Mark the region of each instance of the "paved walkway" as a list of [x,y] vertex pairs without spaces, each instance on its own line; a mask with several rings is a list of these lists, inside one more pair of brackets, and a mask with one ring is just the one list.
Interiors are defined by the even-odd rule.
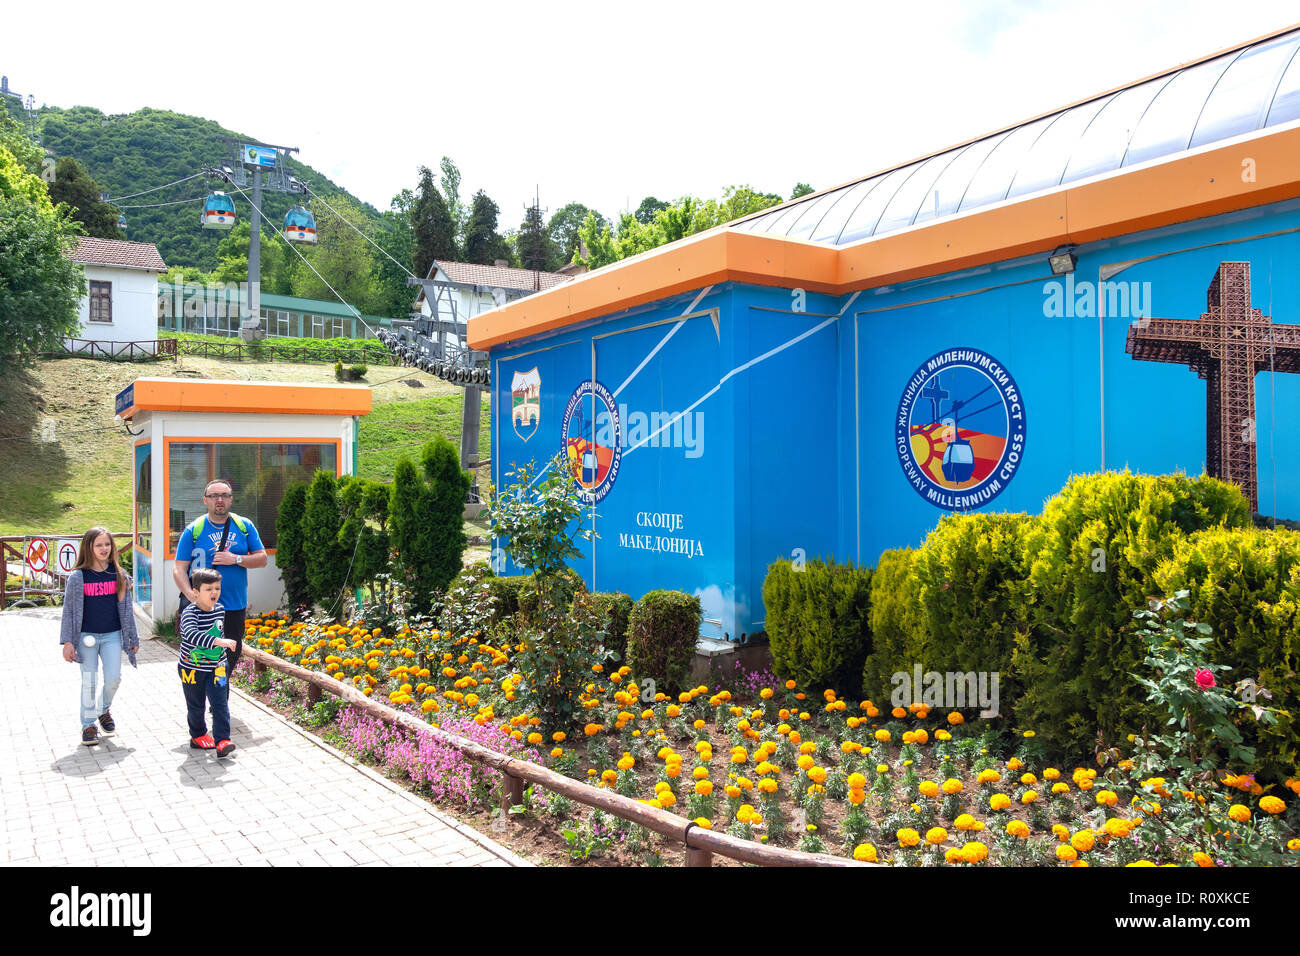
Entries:
[[232,737],[239,749],[225,760],[189,748],[183,699],[176,674],[176,650],[160,641],[144,640],[135,670],[124,659],[122,684],[112,706],[118,734],[91,748],[80,745],[78,721],[79,670],[58,655],[59,609],[0,612],[0,817],[4,818],[0,865],[433,865],[526,866],[530,864],[471,828],[443,814],[237,692],[231,695]]

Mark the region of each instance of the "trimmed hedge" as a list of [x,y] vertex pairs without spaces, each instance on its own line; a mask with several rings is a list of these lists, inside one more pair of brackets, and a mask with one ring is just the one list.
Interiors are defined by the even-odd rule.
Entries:
[[872,641],[872,646],[865,659],[861,677],[863,694],[879,706],[890,699],[892,672],[910,669],[911,647],[924,637],[924,619],[920,597],[920,579],[912,572],[918,551],[906,548],[883,551],[872,579],[869,619]]
[[999,673],[999,698],[1014,700],[1018,688],[1012,659],[1017,637],[1026,634],[1030,604],[1027,583],[1024,538],[1034,527],[1034,519],[1025,514],[983,513],[945,516],[927,537],[910,568],[918,583],[909,593],[918,601],[922,621],[907,649],[911,658],[907,664],[921,663],[923,671]]
[[813,560],[796,570],[789,561],[781,560],[770,565],[764,583],[765,629],[769,637],[774,666],[781,678],[792,678],[810,689],[853,687],[862,672],[864,660],[871,648],[869,615],[872,569]]
[[654,679],[665,693],[675,693],[683,689],[688,681],[701,623],[701,606],[698,597],[678,591],[654,590],[646,593],[633,607],[628,620],[627,663],[637,680]]

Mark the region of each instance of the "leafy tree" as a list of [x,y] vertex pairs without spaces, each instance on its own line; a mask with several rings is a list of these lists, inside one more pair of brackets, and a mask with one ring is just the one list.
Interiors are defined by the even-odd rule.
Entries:
[[51,202],[65,204],[69,207],[72,217],[84,226],[87,235],[107,239],[120,239],[124,238],[117,224],[120,213],[117,207],[100,200],[102,188],[76,159],[65,157],[59,159],[55,167],[53,181],[48,185]]
[[[585,256],[579,251],[574,260],[593,269],[715,227],[780,203],[780,195],[759,193],[747,186],[728,186],[724,191],[722,200],[701,200],[687,195],[670,204],[663,204],[648,196],[637,213],[621,215],[616,231],[603,227],[590,216],[579,230],[579,238],[588,250]],[[643,220],[642,213],[654,208],[648,220]]]
[[563,207],[551,217],[547,228],[551,241],[560,250],[559,255],[561,265],[573,262],[579,250],[580,240],[580,230],[588,215],[594,215],[597,229],[608,226],[607,222],[602,215],[580,203],[573,202]]
[[296,613],[300,607],[309,607],[312,602],[306,572],[306,557],[303,524],[309,485],[306,481],[290,483],[286,488],[277,513],[277,542],[276,565],[285,586],[289,608]]
[[510,256],[505,240],[497,231],[499,211],[497,204],[487,196],[484,191],[480,190],[474,195],[465,233],[464,256],[466,262],[490,265],[499,259],[509,260]]
[[467,226],[470,213],[460,198],[461,173],[450,157],[443,156],[440,162],[440,182],[441,190],[454,226],[453,234],[458,248],[464,248]]
[[83,269],[66,257],[76,246],[78,226],[64,209],[57,209],[51,204],[45,184],[36,176],[24,170],[9,151],[0,146],[0,370],[30,362],[38,352],[54,348],[63,337],[75,337],[80,329],[79,304],[87,289]]
[[643,224],[648,224],[653,221],[657,213],[668,207],[669,203],[660,200],[652,196],[648,196],[643,199],[633,215],[637,221]]
[[446,203],[434,182],[432,171],[421,165],[418,191],[410,212],[414,246],[413,258],[415,275],[422,277],[428,276],[435,259],[454,260],[458,259],[455,223]]
[[[210,277],[215,283],[248,281],[249,255],[251,240],[251,223],[247,220],[240,220],[221,240],[218,245],[219,264]],[[285,295],[291,294],[291,259],[297,262],[297,256],[287,249],[283,239],[270,234],[263,228],[260,240],[260,279],[262,292]]]
[[389,255],[376,255],[377,266],[373,307],[373,314],[402,318],[409,312],[417,290],[407,286],[408,269],[414,272],[412,258],[414,247],[410,211],[415,202],[415,194],[409,189],[403,189],[391,201],[389,210],[382,214],[379,232],[374,241]]
[[798,182],[791,193],[791,200],[796,199],[815,192],[814,188],[810,185],[803,182]]
[[579,229],[579,246],[574,255],[574,261],[592,270],[616,261],[621,257],[609,223],[598,218],[596,213],[590,211]]
[[367,241],[344,221],[358,222],[360,211],[348,201],[337,197],[330,201],[336,211],[327,210],[317,215],[318,243],[306,257],[311,265],[310,269],[300,260],[292,267],[291,294],[308,298],[334,300],[336,295],[355,308],[364,312],[370,311],[376,268],[374,257]]
[[341,521],[335,477],[326,470],[318,470],[306,495],[306,505],[302,522],[304,561],[309,592],[313,601],[326,609],[334,608],[337,615],[341,616],[343,604],[338,599],[347,582],[350,553],[345,552],[340,542]]
[[0,148],[6,149],[25,172],[47,180],[52,177],[54,170],[50,165],[43,149],[29,138],[22,126],[8,115],[0,115]]

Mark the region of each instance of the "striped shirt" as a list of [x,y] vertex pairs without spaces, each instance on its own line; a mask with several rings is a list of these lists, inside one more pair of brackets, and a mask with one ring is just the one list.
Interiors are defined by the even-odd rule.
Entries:
[[181,639],[179,662],[182,667],[208,672],[215,671],[218,666],[224,669],[226,665],[226,658],[224,649],[215,645],[215,640],[224,637],[223,631],[225,608],[218,602],[211,611],[205,611],[195,604],[187,605],[181,614],[179,627]]

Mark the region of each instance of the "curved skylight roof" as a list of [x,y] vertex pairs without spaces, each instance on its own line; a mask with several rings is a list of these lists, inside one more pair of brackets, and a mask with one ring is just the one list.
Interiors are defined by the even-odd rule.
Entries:
[[996,203],[1300,119],[1300,30],[1295,30],[1091,100],[982,139],[842,187],[790,203],[742,221],[729,228],[840,245]]

